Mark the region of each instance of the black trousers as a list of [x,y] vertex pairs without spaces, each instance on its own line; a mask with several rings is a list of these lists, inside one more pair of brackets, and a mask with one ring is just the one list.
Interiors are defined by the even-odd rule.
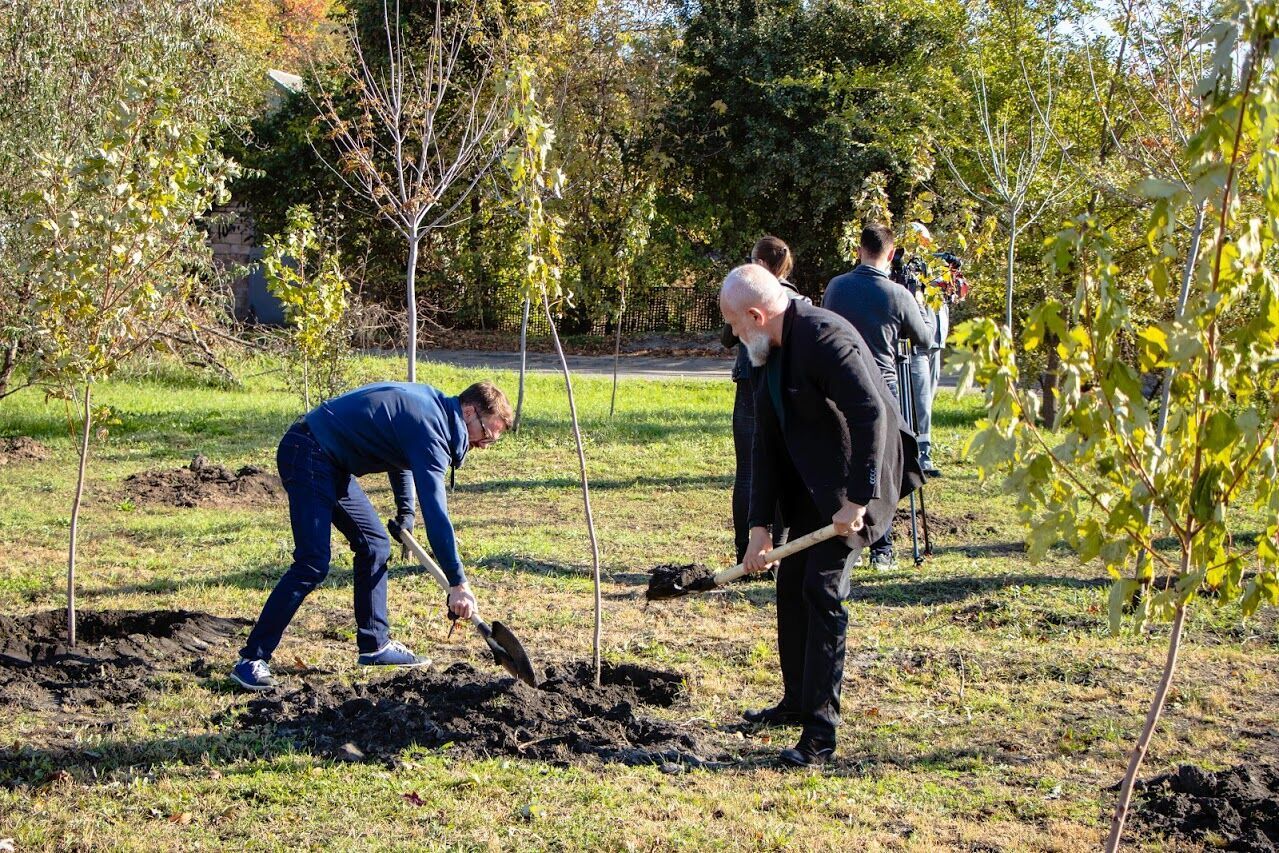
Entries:
[[[736,465],[732,494],[732,511],[737,562],[741,563],[749,540],[749,509],[752,463],[751,456],[755,427],[752,378],[748,375],[735,381],[736,389],[732,419],[732,426]],[[787,541],[787,532],[779,510],[775,517],[772,528],[774,548]]]
[[[777,638],[784,688],[782,704],[802,713],[805,737],[834,746],[838,726],[848,617],[842,603],[849,593],[849,583],[845,563],[850,551],[842,539],[831,539],[813,546],[782,561],[776,575],[778,623]],[[791,536],[797,538],[825,526],[830,520],[821,516],[801,485],[784,500]]]

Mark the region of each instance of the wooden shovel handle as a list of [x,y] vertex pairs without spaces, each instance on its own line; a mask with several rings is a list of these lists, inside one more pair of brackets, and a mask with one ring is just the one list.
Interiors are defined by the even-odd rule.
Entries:
[[[834,525],[830,524],[795,540],[790,541],[768,552],[768,558],[770,562],[778,561],[808,548],[814,545],[837,536]],[[720,586],[742,577],[745,573],[744,564],[739,564],[731,568],[726,569],[714,575],[713,580],[715,586]]]
[[[428,572],[447,595],[450,590],[450,585],[442,570],[407,530],[400,530],[401,542],[415,556],[418,561]],[[478,614],[478,608],[474,608],[470,621],[483,633],[491,633],[489,627],[480,618]]]

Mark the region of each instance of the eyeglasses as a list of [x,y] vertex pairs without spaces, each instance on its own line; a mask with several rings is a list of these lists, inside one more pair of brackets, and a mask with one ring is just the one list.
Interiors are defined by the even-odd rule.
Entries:
[[497,439],[484,423],[481,417],[478,414],[474,416],[477,424],[479,426],[482,436],[482,440],[486,443],[490,444],[495,442]]

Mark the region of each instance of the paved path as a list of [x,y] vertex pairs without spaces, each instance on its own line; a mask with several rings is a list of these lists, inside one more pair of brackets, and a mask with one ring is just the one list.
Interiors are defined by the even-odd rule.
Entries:
[[[624,378],[665,379],[729,380],[731,375],[732,360],[707,357],[680,357],[630,356],[622,355],[619,364],[619,375]],[[422,352],[422,359],[468,368],[484,368],[518,371],[520,362],[519,353],[437,349]],[[613,371],[613,356],[600,356],[569,355],[567,359],[573,375],[600,375],[611,376]],[[557,355],[545,353],[528,353],[528,369],[532,372],[544,373],[561,371]]]
[[[619,375],[623,378],[650,379],[730,380],[732,360],[701,356],[696,357],[629,356],[623,355],[619,363]],[[422,359],[468,368],[482,368],[519,371],[519,353],[437,349],[422,352]],[[612,376],[613,356],[569,355],[568,359],[570,370],[576,375]],[[546,373],[557,373],[561,370],[557,356],[546,353],[528,353],[528,367],[531,372]],[[943,372],[942,387],[956,387],[956,378]]]

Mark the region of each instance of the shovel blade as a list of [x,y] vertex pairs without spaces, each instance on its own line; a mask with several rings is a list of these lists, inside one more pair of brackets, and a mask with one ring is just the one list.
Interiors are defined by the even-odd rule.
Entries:
[[491,625],[491,632],[484,638],[496,662],[515,678],[535,688],[538,683],[538,677],[534,666],[522,644],[512,631],[500,621],[494,621]]

